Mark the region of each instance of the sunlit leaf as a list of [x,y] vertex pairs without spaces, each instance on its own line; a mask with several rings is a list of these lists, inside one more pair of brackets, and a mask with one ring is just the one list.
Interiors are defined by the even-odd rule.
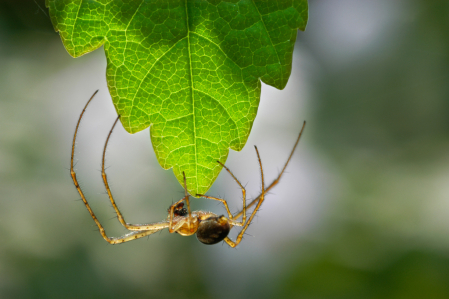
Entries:
[[70,55],[77,57],[92,51],[104,45],[107,61],[107,80],[112,99],[124,127],[131,134],[151,126],[150,134],[154,150],[161,166],[166,169],[173,167],[176,177],[182,182],[182,171],[186,173],[189,192],[193,194],[206,192],[219,174],[221,167],[216,161],[225,162],[230,148],[234,150],[241,150],[246,142],[258,109],[261,85],[260,80],[279,89],[284,88],[290,75],[293,49],[298,29],[304,30],[307,19],[307,0],[222,1],[216,0],[177,1],[113,0],[47,0],[52,21]]

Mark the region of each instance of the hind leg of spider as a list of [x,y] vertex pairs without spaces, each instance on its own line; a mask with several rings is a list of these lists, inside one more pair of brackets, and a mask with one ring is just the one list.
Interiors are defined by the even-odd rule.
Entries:
[[243,204],[243,208],[242,212],[243,214],[242,221],[240,222],[234,220],[239,217],[233,217],[232,213],[231,213],[227,204],[227,201],[223,199],[205,195],[201,194],[196,194],[197,197],[201,197],[209,199],[216,200],[222,202],[225,207],[227,211],[230,222],[231,225],[236,226],[243,226],[246,220],[246,190],[240,182],[228,168],[223,164],[219,161],[217,161],[232,177],[237,183],[240,187],[242,191]]
[[261,194],[259,197],[259,201],[258,201],[256,206],[248,220],[238,235],[235,242],[230,239],[227,237],[223,240],[231,247],[236,247],[241,241],[245,232],[249,226],[264,200],[265,191],[264,182],[264,178],[262,165],[259,153],[257,148],[255,145],[255,148],[257,155],[261,173]]
[[107,146],[113,131],[117,123],[120,118],[120,114],[114,122],[114,123],[108,134],[104,147],[102,157],[102,177],[108,196],[113,207],[117,215],[117,217],[120,223],[126,228],[130,230],[141,230],[141,225],[138,225],[127,223],[124,218],[122,214],[118,208],[113,197],[111,190],[108,183],[107,176],[105,170],[105,158]]
[[102,177],[108,196],[113,207],[117,215],[119,221],[126,229],[135,231],[146,230],[153,225],[150,224],[131,224],[126,222],[122,214],[118,208],[113,197],[111,190],[108,183],[107,176],[105,170],[105,158],[107,146],[113,131],[117,123],[120,118],[120,114],[116,119],[113,125],[108,134],[103,151],[102,160]]
[[[289,156],[286,162],[283,167],[282,171],[280,172],[278,176],[265,190],[265,194],[267,194],[274,186],[278,184],[293,155],[301,137],[306,124],[305,120],[298,136]],[[259,196],[258,196],[249,203],[246,208],[248,209],[255,205],[259,200],[262,195],[261,193]],[[238,218],[239,217],[243,214],[243,210],[234,215],[234,219]]]
[[108,183],[107,176],[105,170],[105,157],[107,146],[113,131],[117,123],[120,118],[120,114],[116,119],[113,125],[108,134],[103,151],[102,160],[102,177],[108,196],[113,207],[117,215],[117,217],[119,221],[125,228],[129,229],[130,225],[125,220],[123,216],[117,206],[114,199],[113,198],[111,190]]

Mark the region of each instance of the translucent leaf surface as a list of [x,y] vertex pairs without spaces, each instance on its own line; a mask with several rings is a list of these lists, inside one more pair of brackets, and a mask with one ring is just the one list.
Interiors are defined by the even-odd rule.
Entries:
[[112,99],[124,127],[131,134],[150,127],[151,140],[159,163],[165,170],[172,167],[177,178],[182,183],[182,171],[186,173],[189,193],[206,193],[222,169],[217,160],[225,163],[229,149],[240,150],[245,144],[257,112],[261,85],[260,80],[279,89],[284,88],[290,75],[293,49],[298,29],[304,30],[307,19],[307,0],[224,1],[214,0],[179,1],[109,0],[46,0],[52,21],[70,55],[77,57],[92,51],[103,45],[107,60],[107,80]]

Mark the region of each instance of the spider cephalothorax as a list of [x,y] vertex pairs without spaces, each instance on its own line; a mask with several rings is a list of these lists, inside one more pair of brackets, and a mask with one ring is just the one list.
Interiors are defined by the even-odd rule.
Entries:
[[[95,92],[85,106],[80,115],[75,131],[72,144],[71,163],[70,169],[72,178],[75,186],[78,191],[85,206],[98,227],[101,234],[104,239],[111,244],[118,244],[144,237],[155,233],[167,227],[170,233],[177,233],[184,236],[188,236],[196,234],[199,241],[205,244],[215,244],[224,240],[230,247],[235,247],[241,242],[243,235],[258,211],[265,198],[265,194],[270,190],[278,183],[290,160],[298,143],[305,126],[305,121],[294,146],[282,170],[276,179],[266,188],[264,185],[264,175],[261,161],[257,146],[255,148],[260,168],[262,188],[260,195],[246,205],[246,190],[239,181],[228,168],[219,161],[217,161],[232,177],[240,187],[242,191],[243,210],[233,215],[230,211],[225,199],[199,194],[195,196],[218,201],[222,203],[226,210],[228,217],[223,215],[219,216],[211,212],[199,211],[191,211],[190,206],[190,199],[191,195],[187,192],[187,181],[184,173],[184,184],[185,196],[180,200],[169,207],[168,212],[168,216],[164,221],[146,224],[133,224],[127,223],[118,208],[112,195],[111,189],[109,187],[105,170],[105,155],[107,145],[113,130],[120,116],[117,117],[109,133],[104,146],[102,161],[102,178],[111,203],[117,215],[119,222],[131,232],[120,237],[108,237],[103,227],[95,215],[85,197],[78,183],[74,169],[74,162],[75,143],[79,125],[86,108],[97,92]],[[230,231],[234,226],[238,226],[243,227],[234,241],[227,237]],[[255,205],[256,206],[247,220],[247,210]]]

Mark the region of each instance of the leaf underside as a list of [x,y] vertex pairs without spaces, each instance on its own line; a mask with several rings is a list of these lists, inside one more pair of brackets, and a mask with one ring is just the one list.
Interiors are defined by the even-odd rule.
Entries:
[[60,34],[64,45],[71,56],[78,57],[104,45],[107,62],[107,82],[111,96],[124,128],[130,133],[136,133],[150,126],[151,141],[160,165],[165,169],[172,168],[179,182],[183,185],[182,171],[186,173],[188,190],[191,194],[206,193],[222,169],[217,161],[225,162],[230,148],[239,152],[245,145],[258,109],[261,86],[260,80],[279,89],[284,88],[290,75],[293,49],[298,29],[304,30],[307,20],[307,0],[222,1],[216,0],[171,1],[127,0],[47,0],[53,25]]

